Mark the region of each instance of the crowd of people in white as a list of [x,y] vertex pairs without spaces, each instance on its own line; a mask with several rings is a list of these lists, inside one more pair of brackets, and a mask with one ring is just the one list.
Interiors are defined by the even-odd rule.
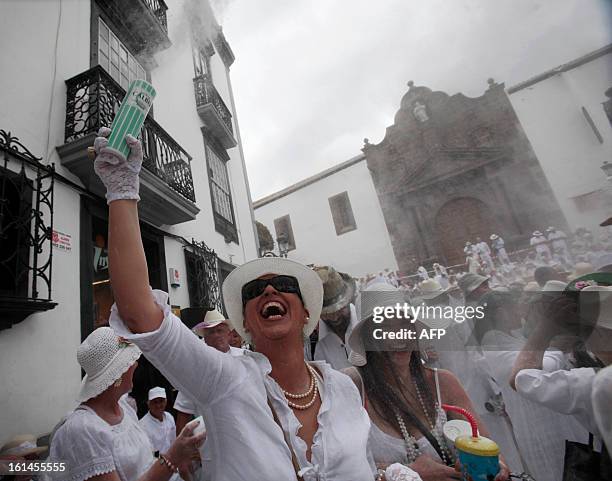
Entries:
[[[129,136],[130,155],[126,160],[105,149],[108,128],[95,141],[95,169],[107,189],[109,208],[109,262],[115,302],[108,326],[95,329],[78,348],[77,359],[86,374],[76,398],[79,405],[58,423],[51,436],[48,460],[65,462],[67,470],[51,477],[73,481],[164,481],[171,479],[227,481],[291,480],[308,481],[437,481],[464,479],[449,426],[462,417],[442,408],[449,404],[473,413],[481,435],[496,442],[501,453],[491,480],[506,481],[511,475],[541,481],[612,479],[612,469],[606,446],[612,446],[612,265],[609,232],[597,245],[587,233],[575,234],[571,248],[564,233],[554,228],[534,232],[530,249],[518,260],[507,253],[500,235],[490,235],[491,246],[479,238],[466,245],[466,268],[419,267],[415,279],[387,271],[358,280],[329,266],[307,267],[288,259],[269,257],[250,261],[231,272],[222,286],[226,314],[211,310],[192,331],[171,311],[166,293],[150,290],[138,219],[137,206],[142,149],[139,142]],[[405,340],[384,351],[369,349],[375,309],[405,302],[416,305],[483,308],[484,318],[461,321],[430,315],[406,326],[445,329],[446,335],[436,341]],[[165,410],[174,395],[155,385],[148,393],[149,411],[140,421],[129,401],[133,373],[142,354],[180,391],[173,407],[178,413],[176,420]],[[28,443],[13,442],[0,453],[13,459],[35,455]],[[587,317],[580,307],[595,294],[596,306]],[[591,477],[568,477],[587,466]],[[391,316],[385,322],[405,326],[399,318]]]

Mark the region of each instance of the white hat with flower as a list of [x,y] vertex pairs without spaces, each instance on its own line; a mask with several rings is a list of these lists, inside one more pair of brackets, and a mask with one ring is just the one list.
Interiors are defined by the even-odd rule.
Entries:
[[122,376],[137,360],[141,354],[140,349],[134,345],[117,336],[110,327],[100,327],[92,332],[82,343],[77,350],[77,359],[86,374],[82,381],[77,401],[82,402],[97,396],[103,392]]

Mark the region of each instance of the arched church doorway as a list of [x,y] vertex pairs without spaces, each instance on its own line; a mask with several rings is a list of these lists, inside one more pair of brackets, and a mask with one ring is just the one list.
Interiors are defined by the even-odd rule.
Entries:
[[442,254],[446,260],[447,266],[465,263],[464,246],[467,241],[473,242],[477,236],[488,242],[491,234],[498,231],[497,222],[488,206],[483,202],[475,198],[465,197],[450,200],[440,208],[435,218],[435,231],[438,244],[442,250]]

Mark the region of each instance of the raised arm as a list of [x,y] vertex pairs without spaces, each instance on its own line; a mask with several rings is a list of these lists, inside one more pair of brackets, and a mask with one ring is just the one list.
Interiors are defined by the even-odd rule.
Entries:
[[128,135],[126,140],[131,149],[127,159],[122,159],[116,154],[106,149],[110,128],[101,128],[93,146],[97,155],[94,165],[95,170],[107,189],[106,197],[109,205],[109,270],[113,292],[119,313],[129,329],[135,333],[149,332],[158,328],[163,318],[162,312],[156,304],[150,291],[147,266],[142,242],[138,217],[137,203],[139,199],[139,175],[143,159],[142,146],[138,140]]
[[116,200],[109,205],[109,268],[114,297],[120,314],[129,329],[135,333],[149,332],[158,329],[163,319],[163,314],[160,308],[155,304],[149,285],[148,270],[142,242],[138,217],[137,204],[136,200]]

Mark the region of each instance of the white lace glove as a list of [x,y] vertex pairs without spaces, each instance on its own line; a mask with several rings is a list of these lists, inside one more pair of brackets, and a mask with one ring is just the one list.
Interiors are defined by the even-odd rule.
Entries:
[[394,463],[387,467],[385,471],[385,477],[387,481],[423,481],[419,474],[410,468],[406,466],[399,463]]
[[130,135],[126,136],[126,141],[130,148],[130,153],[125,161],[110,150],[105,148],[108,143],[108,137],[111,131],[109,128],[103,127],[98,131],[98,136],[94,142],[94,149],[97,155],[94,164],[94,170],[105,186],[107,190],[106,197],[108,205],[113,201],[121,199],[131,199],[140,200],[139,193],[139,175],[143,160],[143,155],[142,146],[139,140]]

